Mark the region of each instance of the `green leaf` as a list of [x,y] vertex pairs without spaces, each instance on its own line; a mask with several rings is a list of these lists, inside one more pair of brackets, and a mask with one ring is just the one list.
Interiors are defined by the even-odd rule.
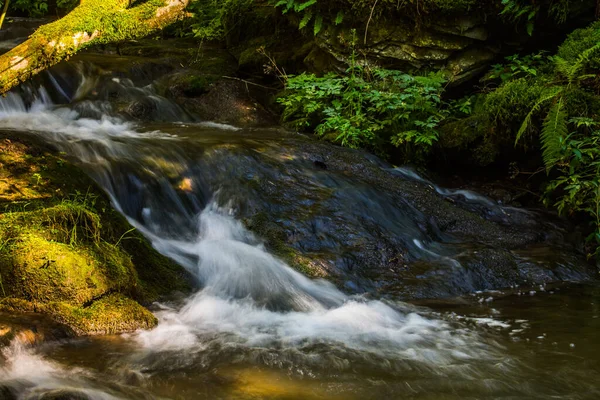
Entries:
[[563,87],[555,87],[548,91],[545,95],[541,96],[537,103],[535,104],[527,115],[522,124],[518,132],[516,137],[515,144],[517,144],[521,138],[523,134],[527,131],[531,123],[532,117],[540,110],[542,105],[548,101],[551,100],[564,90]]
[[296,12],[301,12],[307,8],[317,3],[317,0],[309,0],[304,3],[297,5],[295,9]]
[[312,12],[305,12],[304,15],[299,24],[299,29],[302,29],[307,26],[308,22],[309,23],[313,16]]
[[548,173],[559,159],[562,148],[562,141],[568,136],[567,114],[564,109],[562,96],[557,103],[551,108],[544,122],[541,137],[544,163]]
[[321,30],[323,26],[323,16],[320,14],[318,14],[315,20],[314,27],[314,34],[316,37]]
[[533,35],[534,27],[534,23],[530,21],[526,24],[526,26],[527,32],[529,36],[531,36]]

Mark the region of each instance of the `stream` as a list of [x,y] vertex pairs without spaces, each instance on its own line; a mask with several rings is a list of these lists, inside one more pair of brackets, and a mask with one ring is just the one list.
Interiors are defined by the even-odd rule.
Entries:
[[[576,251],[564,244],[561,225],[537,211],[505,207],[475,192],[441,188],[407,168],[396,168],[366,153],[343,149],[274,127],[247,129],[198,120],[154,91],[152,85],[138,87],[125,78],[94,75],[76,67],[68,73],[49,73],[42,81],[0,99],[0,129],[38,137],[63,151],[107,192],[115,208],[149,239],[155,249],[179,263],[198,280],[200,289],[186,300],[155,304],[152,310],[160,321],[156,329],[121,335],[47,341],[32,348],[15,341],[2,349],[4,364],[0,366],[0,397],[10,399],[381,399],[390,398],[435,399],[523,398],[588,399],[600,398],[600,289],[591,282],[597,274]],[[257,227],[256,215],[266,215],[268,226],[280,229],[290,247],[316,262],[327,280],[306,277],[273,253]],[[153,121],[131,121],[118,112],[114,98],[151,109]]]

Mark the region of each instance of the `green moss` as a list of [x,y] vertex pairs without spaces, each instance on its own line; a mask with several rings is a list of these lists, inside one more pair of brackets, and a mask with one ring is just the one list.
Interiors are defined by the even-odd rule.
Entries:
[[486,113],[496,123],[502,124],[505,126],[510,126],[515,124],[520,125],[522,121],[539,99],[543,92],[546,90],[545,80],[543,77],[535,80],[524,78],[520,78],[506,83],[502,85],[495,90],[486,95],[481,108],[476,108],[475,113],[479,112]]
[[[36,311],[49,314],[59,322],[66,324],[78,334],[108,333],[150,327],[155,323],[153,316],[138,303],[148,303],[175,292],[190,292],[192,284],[189,275],[178,265],[156,252],[140,234],[132,231],[125,218],[111,208],[108,200],[83,173],[37,143],[28,142],[25,138],[3,141],[0,134],[0,174],[9,187],[15,187],[15,194],[0,210],[0,308],[7,310]],[[41,176],[31,179],[32,171]]]
[[446,150],[450,150],[456,154],[466,153],[476,165],[486,166],[494,162],[500,151],[499,147],[503,144],[505,138],[511,135],[501,135],[488,116],[484,114],[475,114],[469,117],[449,122],[442,126],[440,130],[440,137],[439,146]]
[[[73,304],[81,304],[87,302],[112,290],[118,290],[136,283],[131,263],[125,254],[100,254],[108,249],[101,248],[94,252],[82,246],[75,247],[60,243],[48,241],[40,235],[31,232],[22,234],[13,239],[14,244],[10,246],[0,259],[0,270],[5,279],[7,293],[12,296],[34,301],[63,301]],[[115,258],[107,262],[110,257]]]
[[134,298],[144,304],[148,304],[175,293],[189,293],[195,284],[194,278],[180,266],[168,258],[163,256],[151,247],[147,240],[140,234],[136,232],[132,232],[127,240],[125,240],[121,243],[121,247],[130,255],[133,265],[136,266],[136,271],[138,279],[138,285],[135,287]]
[[35,302],[18,298],[8,297],[0,299],[0,310],[6,312],[35,312],[49,315],[55,321],[65,326],[75,335],[94,335],[111,334],[134,331],[140,329],[150,329],[157,325],[157,320],[152,313],[135,301],[119,293],[110,294],[84,305],[77,306],[64,302]]
[[89,307],[77,307],[62,302],[50,303],[42,307],[43,312],[51,315],[55,320],[68,326],[78,335],[96,335],[128,332],[140,329],[150,329],[157,325],[157,321],[153,314],[136,302],[120,294],[112,294],[95,301]]
[[[576,61],[581,54],[586,50],[592,47],[600,42],[600,21],[596,21],[586,28],[576,30],[570,34],[563,44],[559,47],[557,55],[562,58],[568,61]],[[596,67],[600,67],[600,60],[596,59],[594,66]]]
[[100,32],[95,44],[110,43],[146,36],[157,28],[146,22],[153,15],[158,7],[166,5],[164,0],[149,0],[141,5],[125,11],[130,2],[126,0],[105,0],[101,2],[85,2],[74,10],[66,17],[50,24],[43,25],[31,38],[40,39],[53,38],[64,43],[64,50],[69,51],[78,47],[73,42],[72,37],[74,33],[84,32],[90,35],[96,31]]

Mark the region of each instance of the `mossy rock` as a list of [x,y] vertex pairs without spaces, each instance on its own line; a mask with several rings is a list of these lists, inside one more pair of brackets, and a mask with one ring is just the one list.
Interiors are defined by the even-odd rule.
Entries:
[[[578,29],[571,33],[561,46],[559,47],[557,55],[562,58],[568,61],[573,62],[577,61],[581,54],[592,47],[596,45],[600,42],[600,21],[596,21],[586,28]],[[591,62],[592,66],[596,68],[600,67],[600,62],[597,57],[592,57]]]
[[6,139],[7,133],[0,133],[0,176],[5,184],[0,189],[3,205],[0,215],[0,310],[12,312],[36,312],[46,314],[76,335],[106,334],[151,328],[157,323],[155,317],[142,306],[175,293],[189,293],[194,284],[190,276],[182,267],[155,251],[142,235],[134,231],[124,217],[111,208],[109,200],[82,171],[71,165],[52,150],[32,139],[25,137]]
[[77,307],[61,302],[47,304],[40,308],[46,313],[52,316],[55,320],[68,326],[78,335],[103,335],[134,331],[140,329],[150,329],[156,326],[158,320],[152,313],[135,301],[121,294],[112,294],[95,301],[88,306]]
[[47,303],[33,302],[15,298],[3,298],[0,302],[0,309],[7,312],[25,313],[30,312],[42,313],[50,316],[53,320],[67,327],[69,335],[103,335],[130,332],[141,329],[150,329],[156,326],[157,320],[153,314],[137,302],[122,294],[112,293],[82,306],[76,306],[63,302],[51,302]]
[[16,313],[27,313],[32,312],[46,314],[54,321],[64,326],[67,334],[76,336],[91,335],[100,335],[115,334],[135,331],[141,329],[151,329],[157,325],[157,319],[151,312],[136,301],[120,293],[112,293],[98,299],[82,305],[73,305],[66,302],[33,302],[18,298],[6,297],[0,300],[0,311]]
[[4,254],[0,260],[0,270],[3,276],[8,276],[6,288],[8,294],[14,296],[40,302],[61,301],[76,305],[87,302],[110,291],[121,290],[132,292],[137,282],[137,277],[131,260],[121,249],[108,245],[99,245],[95,250],[85,246],[75,246],[48,240],[38,233],[28,232],[14,238],[8,254]]
[[245,219],[244,222],[248,229],[252,231],[260,237],[265,240],[265,244],[269,251],[284,261],[293,268],[298,271],[311,278],[327,278],[332,281],[336,281],[337,277],[331,275],[327,267],[327,263],[322,261],[328,257],[322,254],[303,254],[287,243],[287,234],[279,225],[270,220],[266,213],[263,212],[255,214],[252,218]]

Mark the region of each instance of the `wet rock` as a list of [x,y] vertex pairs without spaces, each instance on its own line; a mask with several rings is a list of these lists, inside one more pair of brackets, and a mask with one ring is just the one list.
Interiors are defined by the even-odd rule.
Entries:
[[[457,84],[475,77],[489,65],[496,56],[497,52],[487,45],[488,31],[484,20],[474,15],[456,18],[442,17],[415,28],[415,22],[411,20],[399,20],[381,21],[369,31],[368,40],[362,51],[369,63],[405,70],[427,67],[446,71],[453,83]],[[317,45],[341,64],[347,64],[350,57],[350,49],[347,44],[351,35],[349,28],[331,27],[316,38]],[[308,59],[310,64],[316,64]]]
[[37,397],[38,400],[91,400],[90,396],[82,392],[73,390],[63,389],[55,390],[45,393]]
[[450,59],[448,61],[444,67],[444,70],[450,73],[454,84],[459,84],[470,80],[488,69],[491,62],[493,61],[497,54],[489,48],[473,48],[455,55]]
[[0,385],[0,398],[4,400],[18,400],[19,396],[18,395],[18,391],[12,387],[5,384],[1,384],[3,385]]
[[[190,113],[201,120],[205,120],[242,127],[270,126],[276,123],[277,118],[265,109],[255,98],[250,88],[251,84],[231,79],[219,79],[210,84],[195,87],[190,85],[177,88],[186,95],[174,97],[174,100]],[[176,92],[175,88],[171,87],[171,92]]]
[[[413,180],[394,173],[391,167],[375,157],[363,153],[326,144],[291,138],[275,144],[266,141],[254,146],[227,146],[208,149],[197,166],[199,173],[187,172],[195,183],[202,175],[202,186],[219,188],[218,198],[233,206],[249,228],[265,241],[268,248],[295,268],[312,277],[325,277],[350,292],[372,292],[404,299],[449,297],[484,290],[543,284],[552,281],[592,279],[597,273],[574,248],[567,243],[561,227],[553,221],[546,221],[541,214],[502,207],[487,199],[465,197],[461,194],[440,194],[430,183]],[[542,245],[547,252],[532,251]]]

